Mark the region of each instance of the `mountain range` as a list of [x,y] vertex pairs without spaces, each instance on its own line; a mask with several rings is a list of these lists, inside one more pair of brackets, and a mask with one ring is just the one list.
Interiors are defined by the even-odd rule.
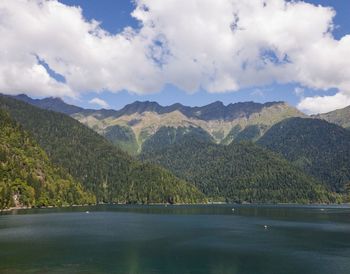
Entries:
[[[197,202],[204,201],[204,195],[191,184],[177,178],[168,171],[161,167],[141,162],[131,157],[97,133],[70,117],[64,114],[38,108],[23,102],[7,96],[0,96],[0,108],[9,114],[11,118],[30,134],[31,138],[46,152],[51,162],[58,168],[62,169],[82,185],[86,191],[93,193],[97,202],[131,203],[135,202],[146,203],[162,203]],[[13,136],[11,135],[7,137],[10,142]]]
[[[225,105],[219,101],[202,107],[190,107],[177,104],[162,106],[155,102],[134,102],[119,110],[87,109],[68,104],[59,98],[33,99],[25,95],[11,96],[0,95],[0,109],[5,120],[29,138],[47,159],[46,169],[50,175],[43,178],[57,178],[50,181],[45,181],[45,185],[59,185],[64,182],[71,182],[66,194],[57,194],[53,187],[45,199],[39,195],[46,192],[32,182],[38,172],[30,170],[30,175],[23,175],[20,170],[29,154],[25,152],[27,148],[22,141],[22,147],[13,147],[19,144],[9,130],[3,137],[3,151],[10,147],[13,154],[21,150],[26,157],[20,157],[11,176],[4,170],[0,178],[4,183],[0,184],[0,205],[7,206],[17,198],[22,204],[35,205],[55,205],[87,202],[144,203],[187,203],[211,201],[244,202],[330,203],[348,201],[350,194],[350,132],[347,128],[346,118],[350,109],[347,108],[323,115],[309,116],[283,102],[271,102],[263,104],[248,102]],[[6,163],[14,165],[9,159],[2,156]],[[2,129],[9,128],[4,123]],[[20,181],[22,187],[16,187]]]
[[295,108],[283,102],[271,102],[263,104],[251,102],[236,103],[225,106],[223,103],[218,101],[202,107],[192,107],[184,106],[178,103],[170,106],[161,106],[155,102],[141,102],[137,101],[119,110],[100,110],[84,109],[67,104],[58,98],[32,99],[25,95],[19,95],[16,98],[41,108],[61,112],[69,115],[97,132],[132,155],[139,154],[142,150],[143,144],[159,130],[163,127],[194,129],[199,129],[203,130],[212,138],[215,143],[229,144],[234,140],[256,140],[260,137],[274,124],[290,117],[305,117],[307,116]]

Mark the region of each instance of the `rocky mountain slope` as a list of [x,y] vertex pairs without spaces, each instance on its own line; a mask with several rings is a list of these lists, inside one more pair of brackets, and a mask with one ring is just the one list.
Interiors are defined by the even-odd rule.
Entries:
[[342,109],[335,110],[327,113],[322,114],[314,115],[312,117],[325,120],[331,123],[333,123],[341,126],[345,128],[350,129],[350,106],[349,106]]
[[[273,102],[262,104],[252,102],[236,103],[225,106],[222,102],[217,102],[201,107],[188,107],[177,103],[170,106],[162,106],[155,102],[141,102],[137,101],[119,110],[96,110],[76,108],[67,104],[62,107],[62,100],[55,98],[51,98],[40,100],[35,100],[26,98],[22,95],[16,99],[24,100],[39,107],[64,113],[69,115],[91,128],[131,154],[136,154],[140,153],[144,142],[152,136],[159,130],[164,127],[176,128],[186,128],[189,130],[196,128],[204,131],[209,134],[215,143],[229,144],[234,140],[256,140],[264,134],[272,125],[290,117],[305,117],[305,115],[293,107],[283,102]],[[49,100],[53,104],[48,104]]]

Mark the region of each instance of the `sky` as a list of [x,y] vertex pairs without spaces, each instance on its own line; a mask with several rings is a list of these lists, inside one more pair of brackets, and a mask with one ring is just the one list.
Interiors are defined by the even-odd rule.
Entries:
[[0,92],[7,94],[24,93],[36,99],[51,96],[64,98],[67,102],[87,108],[111,108],[118,109],[134,101],[156,101],[162,105],[168,105],[179,102],[185,105],[200,106],[219,100],[226,104],[243,101],[265,102],[270,101],[285,101],[307,113],[322,113],[350,105],[350,21],[348,17],[350,10],[350,0],[319,0],[297,1],[275,0],[134,0],[61,0],[57,1],[29,0],[0,1],[0,35],[2,39],[0,46]]

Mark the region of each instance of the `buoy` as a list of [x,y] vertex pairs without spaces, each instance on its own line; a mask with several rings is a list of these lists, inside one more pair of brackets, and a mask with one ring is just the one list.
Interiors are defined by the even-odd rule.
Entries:
[[265,231],[268,227],[267,225],[264,225],[264,226]]
[[87,211],[84,213],[88,214],[91,212]]
[[234,210],[236,209],[232,208],[232,212],[236,211]]

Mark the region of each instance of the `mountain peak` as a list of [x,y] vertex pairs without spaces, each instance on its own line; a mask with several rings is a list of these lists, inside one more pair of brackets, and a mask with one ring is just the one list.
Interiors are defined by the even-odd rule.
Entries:
[[49,97],[42,99],[46,101],[51,101],[56,102],[65,103],[62,98],[58,97]]
[[64,102],[62,98],[58,97],[49,97],[42,99],[33,99],[28,96],[24,94],[20,94],[16,96],[11,96],[14,98],[21,101],[25,102],[43,109],[50,110],[63,113],[70,115],[83,111],[84,109],[77,106],[71,105]]

